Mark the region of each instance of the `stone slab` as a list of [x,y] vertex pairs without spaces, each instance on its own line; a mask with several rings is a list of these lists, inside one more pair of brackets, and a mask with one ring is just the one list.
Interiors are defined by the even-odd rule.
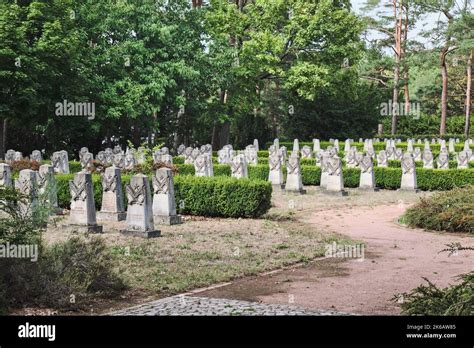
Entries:
[[124,235],[135,237],[146,238],[146,239],[159,237],[161,236],[161,232],[160,230],[148,231],[127,230],[120,230],[120,233]]
[[67,225],[63,225],[62,228],[69,232],[88,233],[92,233],[94,234],[99,233],[103,233],[103,226],[101,225],[82,225],[71,224]]
[[154,215],[154,223],[160,225],[172,225],[181,224],[182,222],[182,217],[179,215],[170,216]]
[[97,213],[97,220],[100,221],[122,221],[126,220],[127,214],[126,212],[104,212],[100,211],[98,212]]

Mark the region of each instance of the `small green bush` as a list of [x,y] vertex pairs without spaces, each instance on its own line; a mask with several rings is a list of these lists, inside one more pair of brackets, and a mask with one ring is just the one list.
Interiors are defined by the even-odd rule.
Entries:
[[461,283],[445,288],[440,288],[426,279],[429,285],[421,285],[410,292],[402,294],[404,300],[401,306],[403,314],[412,315],[429,315],[462,316],[460,315],[470,316],[474,315],[474,272],[459,276]]
[[446,231],[451,232],[463,232],[474,233],[474,185],[460,188],[449,191],[436,194],[428,198],[422,198],[419,203],[407,210],[404,215],[403,219],[409,226],[422,228],[430,230]]

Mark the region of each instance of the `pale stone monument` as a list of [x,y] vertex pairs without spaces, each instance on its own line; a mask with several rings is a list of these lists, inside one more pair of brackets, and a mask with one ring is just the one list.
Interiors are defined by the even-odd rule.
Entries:
[[108,164],[106,152],[104,151],[99,151],[96,156],[96,160],[100,165],[104,166]]
[[451,138],[450,137],[448,145],[448,149],[449,153],[455,154],[453,153],[457,152],[455,150],[455,139]]
[[213,169],[212,152],[210,153],[208,152],[203,155],[207,163],[206,169],[207,167],[207,172],[206,176],[213,177],[214,175]]
[[123,154],[121,153],[115,153],[112,158],[112,162],[113,166],[119,168],[119,169],[123,169],[125,166],[125,159]]
[[388,158],[385,150],[382,150],[378,153],[377,158],[377,166],[380,167],[388,167]]
[[446,151],[441,151],[437,159],[437,169],[445,170],[449,169],[449,153]]
[[153,208],[154,222],[157,224],[169,225],[180,224],[182,221],[181,216],[177,215],[172,170],[168,168],[159,168],[156,172],[152,179],[153,189],[154,193],[153,200]]
[[69,166],[68,155],[67,151],[63,150],[62,151],[58,151],[53,153],[51,158],[51,162],[53,166],[55,173],[60,174],[69,174],[70,172]]
[[13,158],[14,161],[19,161],[23,160],[23,156],[22,152],[16,151]]
[[230,163],[231,169],[231,176],[237,178],[248,178],[248,172],[247,163],[245,157],[246,156],[238,155],[233,157]]
[[177,155],[180,156],[184,155],[184,150],[185,152],[186,146],[183,144],[182,144],[178,146],[177,151]]
[[79,232],[94,233],[101,233],[103,230],[103,226],[97,224],[96,215],[96,211],[93,192],[92,174],[81,172],[74,175],[74,180],[70,181],[69,183],[71,198],[71,206],[68,229],[71,229]]
[[427,149],[426,148],[423,152],[422,156],[423,164],[423,168],[428,169],[433,169],[434,167],[434,158],[432,153],[431,150]]
[[457,167],[459,169],[468,169],[469,167],[469,157],[467,152],[465,151],[461,151],[456,155]]
[[301,158],[307,159],[311,159],[312,157],[312,152],[310,147],[306,145],[302,147],[301,152]]
[[322,153],[323,152],[319,151],[315,153],[315,164],[317,167],[321,167]]
[[299,144],[299,140],[298,139],[294,139],[292,152],[299,152],[300,150]]
[[105,171],[101,177],[103,193],[102,194],[102,201],[101,210],[98,212],[97,217],[99,221],[121,221],[126,219],[126,214],[124,206],[124,196],[122,187],[121,172],[119,168],[113,166],[105,169]]
[[371,156],[365,154],[359,163],[359,166],[361,170],[360,180],[359,185],[359,189],[367,191],[375,191],[378,189],[376,188],[375,175],[373,165],[373,160]]
[[402,174],[401,185],[400,190],[415,191],[417,190],[417,180],[415,162],[413,157],[411,153],[406,153],[403,157],[401,162]]
[[8,163],[10,163],[14,161],[14,159],[16,151],[12,149],[9,149],[5,154],[5,161]]
[[124,160],[124,170],[133,170],[136,166],[138,163],[137,158],[136,160],[135,154],[131,151],[130,151],[126,153]]
[[30,156],[30,160],[35,161],[41,163],[43,160],[41,151],[37,150],[33,150]]
[[160,230],[155,230],[154,223],[152,201],[149,181],[146,175],[141,174],[133,175],[130,181],[130,184],[126,185],[126,193],[128,202],[127,215],[127,229],[119,231],[122,233],[140,237],[149,238],[160,236]]
[[80,162],[82,170],[83,171],[91,171],[91,170],[93,166],[92,160],[93,162],[93,154],[89,152],[88,152],[81,154]]
[[202,177],[208,176],[208,173],[209,171],[207,167],[208,166],[208,162],[205,156],[203,155],[199,155],[194,162],[195,172],[195,176]]
[[281,187],[282,184],[284,184],[284,179],[282,169],[282,157],[278,154],[276,154],[269,157],[269,180],[272,184],[273,185],[277,185]]
[[229,164],[231,160],[230,156],[229,158],[229,153],[226,149],[222,149],[218,151],[218,163],[221,164]]
[[316,153],[321,151],[320,142],[320,140],[318,139],[313,139],[313,152],[315,152]]
[[287,169],[287,175],[285,187],[285,191],[295,192],[303,194],[307,192],[303,189],[301,173],[300,160],[297,152],[293,152],[290,156],[288,160],[286,165]]
[[34,213],[35,209],[38,205],[38,194],[36,172],[32,170],[28,169],[24,169],[19,172],[19,177],[15,181],[15,188],[25,197],[18,202],[18,207],[20,212],[25,216],[30,216]]
[[251,165],[257,165],[258,163],[258,155],[257,151],[253,145],[248,145],[250,146],[247,146],[244,152],[246,159],[247,163]]
[[193,164],[194,162],[194,158],[192,154],[192,153],[194,150],[193,148],[189,147],[187,147],[184,152],[183,154],[184,158],[184,164]]
[[342,169],[342,163],[341,159],[337,156],[326,158],[325,161],[328,173],[328,176],[326,188],[326,192],[331,194],[343,196],[347,196],[347,192],[344,189]]
[[259,144],[258,139],[254,139],[253,144],[253,145],[257,152],[259,151]]
[[11,170],[11,166],[5,163],[0,163],[0,186],[5,187],[11,187],[13,186]]
[[420,148],[418,147],[416,147],[413,152],[414,160],[417,161],[421,161],[422,159],[422,153]]

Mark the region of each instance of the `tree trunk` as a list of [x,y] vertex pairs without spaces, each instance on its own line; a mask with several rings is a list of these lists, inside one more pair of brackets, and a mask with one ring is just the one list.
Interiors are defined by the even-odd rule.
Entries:
[[7,141],[7,119],[5,118],[0,118],[0,159],[4,160],[5,158],[6,149]]
[[441,106],[441,117],[440,132],[440,136],[444,136],[446,129],[447,107],[447,102],[448,80],[448,75],[446,63],[446,59],[447,49],[443,49],[440,56],[440,64],[442,79],[442,83]]
[[466,139],[469,135],[470,129],[470,123],[471,101],[471,95],[472,73],[472,67],[473,51],[471,51],[467,64],[467,76],[466,97],[466,105],[465,124],[465,128],[464,132]]
[[397,4],[397,0],[393,0],[394,13],[395,25],[395,54],[394,77],[394,81],[392,103],[392,121],[391,134],[395,135],[397,131],[398,102],[400,72],[401,48],[401,37],[402,33],[401,26],[401,15],[399,20],[398,20]]
[[405,116],[409,115],[410,111],[410,99],[409,95],[408,74],[408,67],[405,67],[404,76],[403,74],[404,84],[404,108]]

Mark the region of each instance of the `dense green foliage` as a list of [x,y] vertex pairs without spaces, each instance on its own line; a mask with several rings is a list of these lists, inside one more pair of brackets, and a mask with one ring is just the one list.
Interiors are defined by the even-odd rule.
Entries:
[[437,194],[428,198],[424,198],[418,203],[406,212],[402,220],[410,226],[422,228],[430,230],[446,231],[453,232],[467,232],[474,233],[474,186],[468,186],[450,191]]
[[404,302],[401,305],[404,314],[411,315],[432,315],[436,316],[444,315],[453,316],[466,315],[470,316],[474,315],[474,272],[472,272],[458,277],[460,281],[458,284],[450,286],[446,288],[440,288],[426,279],[428,283],[427,285],[421,285],[413,290],[409,293],[403,295]]
[[85,301],[93,296],[115,296],[125,289],[125,285],[119,276],[115,273],[111,255],[104,241],[99,238],[85,238],[75,237],[49,247],[43,244],[41,236],[45,229],[47,216],[36,212],[32,216],[19,210],[17,203],[25,200],[17,191],[0,188],[0,244],[5,247],[10,246],[18,247],[22,245],[37,250],[27,258],[0,258],[0,313],[6,313],[9,308],[16,308],[24,306],[33,306],[76,310],[85,309],[84,305]]
[[[272,190],[270,182],[261,181],[268,179],[263,175],[258,175],[258,169],[252,171],[255,177],[262,180],[251,180],[230,178],[230,167],[222,165],[214,168],[216,177],[210,178],[189,176],[185,174],[194,174],[194,166],[188,165],[181,165],[180,175],[174,177],[175,187],[175,194],[178,213],[193,215],[232,217],[258,217],[267,212],[270,207]],[[58,201],[59,206],[65,208],[69,207],[71,199],[68,182],[73,179],[73,174],[69,175],[57,175]],[[102,199],[102,187],[100,176],[93,174],[93,189],[96,208],[100,210]],[[130,182],[130,175],[122,175],[122,182],[125,193],[125,185]]]

